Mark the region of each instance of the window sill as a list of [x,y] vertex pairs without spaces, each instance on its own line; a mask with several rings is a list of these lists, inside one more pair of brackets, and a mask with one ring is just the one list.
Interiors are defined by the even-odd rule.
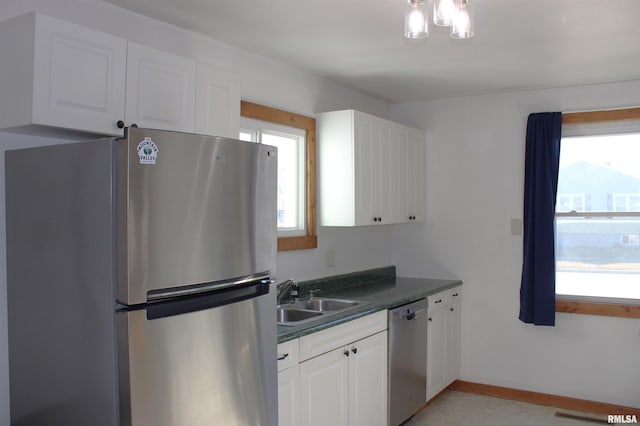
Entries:
[[556,300],[556,312],[571,313],[617,317],[632,318],[636,318],[640,319],[640,305],[623,304],[615,303],[599,303],[564,300]]
[[278,238],[278,247],[277,251],[279,252],[288,251],[308,249],[312,249],[317,248],[317,236],[312,235],[310,236],[288,237],[282,237]]

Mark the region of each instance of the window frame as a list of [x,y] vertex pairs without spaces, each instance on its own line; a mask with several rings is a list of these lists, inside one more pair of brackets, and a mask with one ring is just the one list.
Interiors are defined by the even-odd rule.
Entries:
[[305,131],[305,200],[304,204],[305,210],[304,214],[305,220],[305,236],[286,236],[278,237],[278,252],[309,249],[317,248],[316,211],[316,122],[315,118],[302,115],[242,100],[241,105],[241,116],[246,118],[253,119],[299,129]]
[[[556,293],[556,304],[555,308],[556,312],[606,316],[630,318],[640,318],[640,304],[629,304],[621,302],[598,302],[578,300],[580,296],[563,296],[559,297]],[[640,108],[629,108],[625,109],[605,110],[584,112],[562,113],[562,127],[573,125],[604,123],[612,121],[635,120],[640,120]],[[565,213],[567,216],[572,213]]]

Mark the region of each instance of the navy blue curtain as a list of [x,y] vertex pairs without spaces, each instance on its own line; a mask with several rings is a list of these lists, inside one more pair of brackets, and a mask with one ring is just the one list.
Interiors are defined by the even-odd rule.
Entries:
[[521,305],[519,318],[524,322],[539,325],[555,326],[555,269],[554,222],[559,163],[562,118],[560,112],[530,114],[527,122],[525,164],[524,210],[524,231],[523,264],[520,294]]

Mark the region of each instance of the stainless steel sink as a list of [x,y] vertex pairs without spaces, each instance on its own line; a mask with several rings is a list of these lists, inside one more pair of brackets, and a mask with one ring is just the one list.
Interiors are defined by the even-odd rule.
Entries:
[[277,319],[278,323],[285,323],[298,322],[312,318],[322,315],[321,312],[305,310],[298,309],[287,307],[277,307]]
[[350,300],[326,298],[312,298],[312,299],[297,301],[292,304],[293,307],[303,309],[323,312],[330,311],[339,311],[360,305],[361,302]]
[[290,303],[277,305],[277,323],[280,325],[290,326],[299,325],[326,316],[343,312],[370,303],[356,300],[339,299],[319,297],[309,298],[311,299],[297,300]]

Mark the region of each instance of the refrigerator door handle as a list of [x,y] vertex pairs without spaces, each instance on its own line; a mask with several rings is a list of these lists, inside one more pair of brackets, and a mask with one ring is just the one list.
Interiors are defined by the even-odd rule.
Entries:
[[147,304],[145,308],[147,320],[154,320],[204,310],[215,308],[259,297],[270,293],[270,286],[268,280],[259,279],[249,283],[232,288],[228,287],[218,291],[200,294],[193,296],[183,297]]
[[172,299],[178,297],[194,295],[217,290],[221,290],[237,286],[245,285],[254,282],[259,281],[263,284],[270,284],[274,282],[270,277],[269,271],[258,273],[238,278],[195,285],[152,290],[147,292],[147,301],[152,302]]

